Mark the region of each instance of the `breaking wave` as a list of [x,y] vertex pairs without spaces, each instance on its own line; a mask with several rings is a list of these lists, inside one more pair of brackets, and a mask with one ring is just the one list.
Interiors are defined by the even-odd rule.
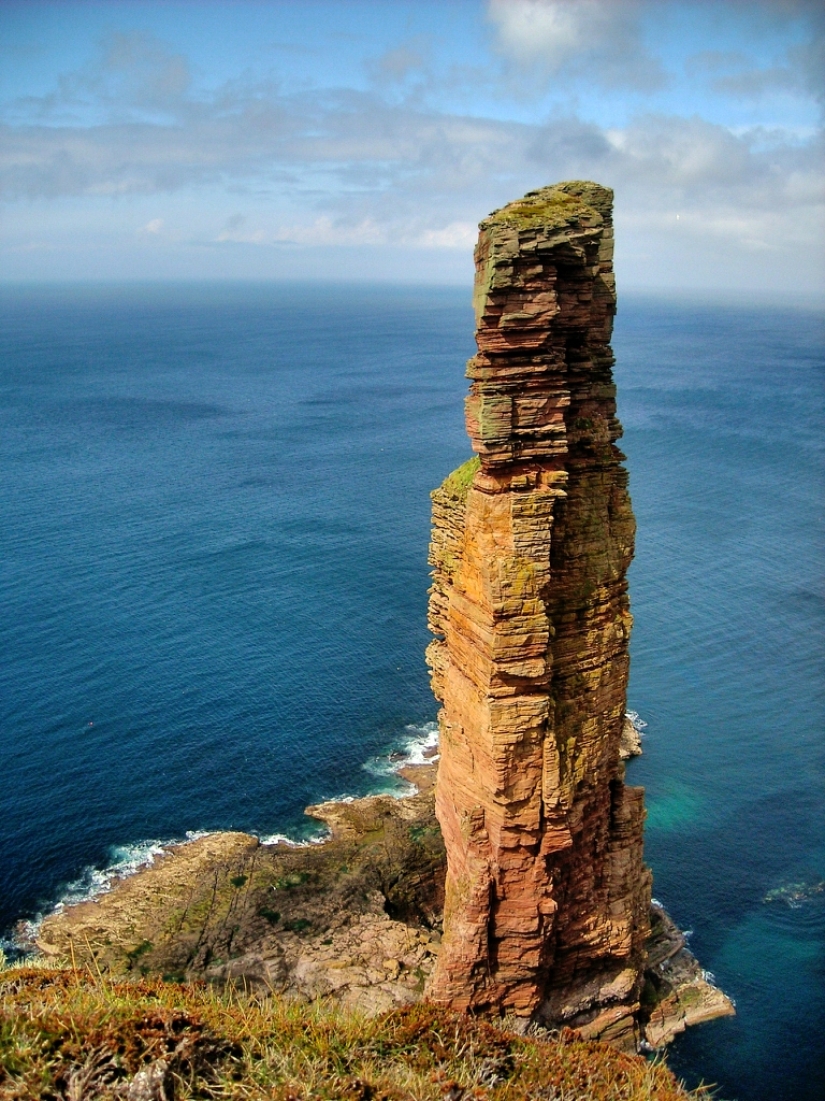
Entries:
[[384,779],[391,778],[395,781],[390,793],[398,793],[398,772],[407,766],[428,764],[438,760],[438,724],[433,721],[422,724],[408,724],[405,728],[405,736],[399,748],[385,755],[378,756],[365,763],[363,768],[374,776]]
[[[271,846],[282,844],[295,848],[302,848],[324,843],[329,838],[330,833],[327,829],[309,838],[300,839],[296,839],[282,833],[275,833],[267,835],[260,835],[258,839],[261,845]],[[344,797],[343,802],[352,800]]]
[[65,884],[59,893],[58,901],[44,913],[39,913],[18,923],[11,936],[0,940],[0,949],[12,956],[30,952],[34,949],[36,939],[45,916],[62,911],[68,906],[93,900],[107,893],[119,881],[153,864],[158,856],[171,848],[208,835],[209,831],[187,831],[185,838],[164,840],[157,839],[145,840],[129,844],[111,846],[109,851],[110,861],[103,867],[87,865],[76,878]]

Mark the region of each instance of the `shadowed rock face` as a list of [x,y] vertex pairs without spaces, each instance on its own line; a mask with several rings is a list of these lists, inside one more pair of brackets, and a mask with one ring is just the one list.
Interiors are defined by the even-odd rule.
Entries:
[[477,457],[451,475],[433,496],[431,629],[436,637],[428,651],[435,694],[441,702],[441,758],[435,802],[449,857],[444,939],[429,995],[461,1009],[491,1008],[554,1023],[565,1021],[604,1038],[621,1039],[633,1031],[649,924],[650,877],[642,859],[643,792],[624,785],[620,749],[626,700],[630,616],[626,581],[635,528],[618,439],[610,341],[615,303],[611,191],[591,183],[569,182],[531,193],[482,221],[476,255],[477,354],[468,363],[467,428]]

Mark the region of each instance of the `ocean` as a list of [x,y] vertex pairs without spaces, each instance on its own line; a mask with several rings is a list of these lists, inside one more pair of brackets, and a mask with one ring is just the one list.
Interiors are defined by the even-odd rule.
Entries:
[[[229,828],[308,839],[317,829],[301,812],[309,802],[397,787],[389,756],[431,740],[436,712],[425,668],[429,491],[471,454],[463,427],[464,363],[473,350],[469,291],[454,288],[241,284],[4,288],[0,294],[0,654],[0,930],[9,949],[16,922],[104,888],[114,872],[136,866],[161,845],[203,831]],[[629,765],[628,778],[648,789],[646,849],[656,896],[684,929],[699,959],[736,1003],[737,1017],[694,1028],[671,1047],[667,1061],[690,1084],[717,1082],[722,1097],[739,1101],[819,1101],[825,1075],[825,853],[825,741],[823,734],[825,399],[822,316],[812,309],[668,300],[622,295],[614,339],[619,402],[638,530],[630,593],[635,617],[629,704],[645,720],[644,756]]]

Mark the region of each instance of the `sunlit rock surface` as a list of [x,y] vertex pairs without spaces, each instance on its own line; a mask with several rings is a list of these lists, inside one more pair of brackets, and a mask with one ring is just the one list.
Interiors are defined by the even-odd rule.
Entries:
[[634,1034],[649,927],[650,877],[642,858],[643,790],[624,785],[620,749],[625,718],[630,620],[626,573],[633,554],[634,522],[618,438],[610,337],[616,305],[613,271],[612,192],[595,184],[572,182],[530,193],[482,221],[476,255],[475,300],[478,354],[468,364],[467,428],[477,458],[450,476],[433,497],[431,628],[436,637],[428,652],[440,712],[441,758],[435,802],[448,854],[444,939],[428,995],[460,1009],[494,1009],[550,1023],[572,1023],[589,1035],[617,1039]]

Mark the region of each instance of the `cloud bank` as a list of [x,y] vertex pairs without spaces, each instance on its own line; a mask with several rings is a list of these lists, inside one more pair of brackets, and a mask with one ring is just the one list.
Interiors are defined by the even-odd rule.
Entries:
[[[196,94],[187,56],[147,31],[112,32],[100,44],[96,59],[60,76],[52,92],[6,102],[0,126],[0,195],[15,215],[4,245],[16,272],[33,272],[47,210],[55,248],[71,249],[78,224],[88,233],[89,211],[100,211],[95,250],[124,249],[117,213],[129,221],[129,248],[143,248],[140,274],[146,274],[146,248],[170,247],[163,274],[219,274],[225,251],[256,253],[250,274],[267,272],[263,254],[302,253],[317,247],[397,250],[399,272],[415,277],[421,253],[456,254],[444,268],[446,278],[469,278],[469,257],[479,218],[530,187],[565,178],[593,178],[615,189],[624,263],[631,282],[690,284],[708,280],[789,290],[791,279],[808,291],[822,286],[821,264],[810,242],[821,239],[825,217],[822,138],[819,126],[753,125],[733,127],[691,111],[664,111],[647,97],[673,79],[644,31],[651,4],[602,0],[492,0],[486,13],[493,54],[499,59],[475,108],[458,110],[440,95],[433,75],[427,94],[409,76],[426,65],[427,42],[404,45],[365,62],[363,87],[294,89],[244,74]],[[762,18],[795,20],[807,36],[790,43],[785,66],[743,53],[695,51],[682,66],[688,77],[719,95],[756,98],[778,91],[812,102],[821,97],[822,20],[814,6],[762,5]],[[636,106],[620,126],[582,117],[574,96],[507,119],[505,87],[520,73],[528,95],[543,82],[597,80],[604,91],[627,88]],[[421,277],[432,278],[435,264],[426,264]]]

